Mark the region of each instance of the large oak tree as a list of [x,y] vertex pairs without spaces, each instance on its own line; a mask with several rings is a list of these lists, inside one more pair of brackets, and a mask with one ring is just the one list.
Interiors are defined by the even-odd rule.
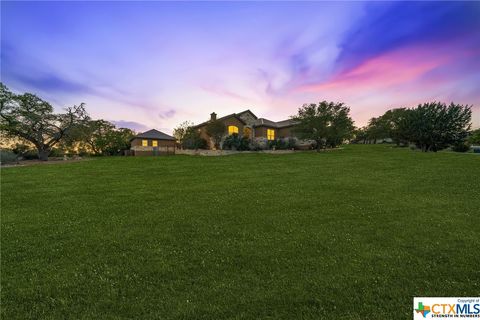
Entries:
[[17,95],[13,93],[2,83],[0,83],[0,130],[7,136],[20,138],[30,142],[34,145],[37,150],[39,159],[46,161],[53,147],[68,135],[71,129],[88,118],[83,103],[78,106],[68,107],[63,114],[57,114],[53,112],[53,107],[47,102],[33,94],[27,93]]

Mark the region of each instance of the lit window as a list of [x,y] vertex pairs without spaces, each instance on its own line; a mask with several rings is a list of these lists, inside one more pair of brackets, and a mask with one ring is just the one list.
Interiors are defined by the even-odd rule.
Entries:
[[275,138],[275,131],[272,129],[267,129],[267,139],[270,140],[274,140]]
[[228,134],[231,135],[235,133],[238,134],[239,130],[238,127],[234,126],[228,126]]
[[158,141],[157,140],[153,140],[152,142],[152,146],[154,147],[158,147]]
[[142,140],[142,146],[148,146],[148,140]]

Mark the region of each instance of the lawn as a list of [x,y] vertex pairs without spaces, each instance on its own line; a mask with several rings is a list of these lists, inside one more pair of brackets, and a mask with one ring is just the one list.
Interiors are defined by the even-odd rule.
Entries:
[[1,169],[1,271],[2,319],[56,319],[63,318],[98,319],[136,318],[196,319],[412,319],[413,296],[480,296],[480,155],[452,153],[424,153],[381,145],[359,145],[324,153],[268,154],[248,154],[219,157],[199,157],[183,156],[135,158],[131,157],[101,158],[74,163]]

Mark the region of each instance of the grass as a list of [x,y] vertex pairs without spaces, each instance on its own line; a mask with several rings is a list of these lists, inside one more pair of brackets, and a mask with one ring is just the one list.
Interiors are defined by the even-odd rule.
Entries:
[[414,152],[407,149],[361,145],[325,153],[302,153],[282,155],[250,154],[219,157],[193,157],[103,158],[77,163],[1,169],[1,249],[2,319],[52,319],[63,318],[96,319],[138,318],[193,319],[411,319],[413,296],[480,296],[480,157],[468,154]]

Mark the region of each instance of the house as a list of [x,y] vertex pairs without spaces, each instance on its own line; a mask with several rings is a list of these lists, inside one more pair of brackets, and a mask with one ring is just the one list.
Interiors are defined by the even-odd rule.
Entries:
[[213,143],[208,135],[206,131],[207,124],[211,121],[220,120],[225,124],[227,130],[224,138],[235,133],[241,136],[245,136],[254,141],[261,144],[276,139],[294,138],[292,131],[292,129],[296,122],[290,119],[276,122],[262,118],[258,118],[254,113],[249,110],[242,111],[244,112],[229,114],[229,115],[218,118],[215,112],[211,113],[211,117],[209,121],[204,122],[194,127],[199,131],[201,138],[205,139],[208,143],[210,148],[213,148]]
[[141,133],[135,136],[130,140],[131,146],[129,154],[137,156],[150,156],[154,155],[175,154],[176,142],[175,138],[157,130],[153,129],[148,131]]

